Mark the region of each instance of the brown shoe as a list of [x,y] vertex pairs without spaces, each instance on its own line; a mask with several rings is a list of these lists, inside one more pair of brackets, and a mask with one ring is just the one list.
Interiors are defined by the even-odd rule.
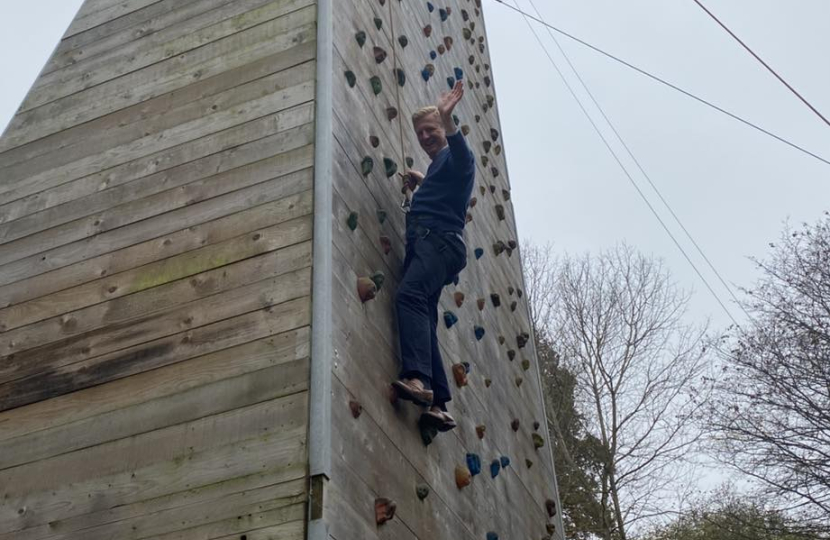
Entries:
[[441,432],[447,432],[457,427],[457,424],[449,413],[442,411],[429,411],[421,414],[421,421],[427,425],[435,428]]
[[391,384],[396,391],[400,399],[410,401],[421,406],[431,406],[433,399],[433,391],[424,388],[420,388],[409,382],[402,380],[396,380]]

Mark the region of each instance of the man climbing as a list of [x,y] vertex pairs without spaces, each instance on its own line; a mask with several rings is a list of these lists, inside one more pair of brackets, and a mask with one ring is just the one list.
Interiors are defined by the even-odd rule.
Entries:
[[453,120],[453,110],[463,97],[463,83],[459,80],[451,91],[442,95],[436,106],[426,107],[413,114],[413,124],[420,145],[432,160],[425,176],[417,171],[406,171],[410,178],[416,180],[420,186],[412,197],[406,219],[406,250],[403,274],[396,298],[402,365],[399,379],[392,384],[399,397],[428,408],[420,421],[440,431],[447,431],[456,427],[456,422],[447,411],[446,403],[451,400],[450,388],[441,357],[437,336],[438,303],[443,287],[456,279],[457,275],[466,265],[466,247],[462,235],[466,220],[466,213],[474,186],[475,158]]

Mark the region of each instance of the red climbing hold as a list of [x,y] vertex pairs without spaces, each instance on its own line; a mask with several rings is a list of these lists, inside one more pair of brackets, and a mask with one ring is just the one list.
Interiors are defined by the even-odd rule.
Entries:
[[481,311],[484,309],[484,308],[486,304],[486,300],[484,298],[481,298],[477,299],[477,306],[480,312]]
[[376,522],[379,526],[394,518],[396,508],[396,504],[395,502],[385,498],[377,498],[375,501]]
[[362,405],[358,402],[352,399],[349,404],[352,415],[355,419],[359,418],[363,410]]
[[377,148],[379,146],[380,142],[379,138],[377,136],[371,135],[369,138],[370,143],[373,148]]
[[373,53],[376,63],[379,64],[383,62],[387,57],[387,52],[380,47],[376,46],[373,49]]
[[476,432],[479,439],[483,439],[485,434],[486,428],[484,425],[480,425],[476,426]]
[[425,36],[426,37],[430,37],[432,32],[432,29],[431,25],[428,25],[423,28],[423,32]]
[[386,110],[387,119],[390,121],[394,120],[398,115],[398,111],[396,108],[392,107],[388,107]]
[[382,234],[379,239],[384,255],[388,255],[392,250],[392,243],[389,237]]

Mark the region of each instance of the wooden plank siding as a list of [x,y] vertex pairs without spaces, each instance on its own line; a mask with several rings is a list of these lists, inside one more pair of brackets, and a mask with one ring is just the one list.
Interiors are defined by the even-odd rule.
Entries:
[[86,0],[0,141],[0,540],[85,539],[301,540],[306,535],[310,366],[317,11],[316,0]]
[[[495,531],[503,538],[544,538],[551,523],[560,527],[553,537],[561,539],[561,522],[546,515],[545,500],[558,499],[547,434],[539,430],[548,446],[536,451],[532,439],[534,421],[546,425],[533,345],[519,349],[516,336],[531,329],[526,299],[515,292],[523,287],[519,254],[495,256],[493,243],[518,239],[512,204],[501,192],[510,189],[501,137],[491,138],[491,128],[500,131],[494,87],[485,83],[485,76],[492,80],[483,18],[474,0],[437,1],[431,14],[425,2],[359,0],[336,5],[334,65],[334,189],[333,226],[335,358],[333,364],[333,475],[329,488],[330,512],[336,515],[328,534],[335,540],[371,538],[474,539]],[[402,197],[398,177],[386,178],[382,159],[391,158],[402,172],[406,156],[414,159],[414,169],[425,171],[430,161],[419,147],[408,119],[417,108],[430,104],[446,89],[456,67],[463,69],[466,94],[455,113],[469,130],[467,140],[477,158],[476,206],[470,210],[473,219],[465,229],[469,260],[457,286],[446,287],[438,311],[452,310],[460,321],[449,330],[439,321],[439,343],[448,373],[451,363],[470,362],[469,386],[455,389],[449,406],[460,426],[424,447],[416,426],[419,410],[410,404],[392,408],[388,400],[388,385],[400,369],[393,295],[400,278],[404,247],[404,215],[398,208]],[[356,279],[381,270],[387,278],[376,299],[363,305],[355,294]],[[482,472],[467,489],[455,488],[454,467],[465,463],[468,452],[481,456]],[[374,523],[373,500],[383,496],[397,501],[396,519],[378,528]],[[507,455],[512,464],[491,480],[489,462]],[[415,485],[427,483],[432,491],[424,502],[416,498]],[[366,176],[360,170],[364,155],[373,158],[374,170]],[[392,238],[392,251],[385,256],[379,241],[381,234]],[[348,406],[354,400],[364,406],[361,417],[353,419]],[[351,211],[359,214],[358,228],[352,232],[345,224]],[[426,83],[420,74],[426,64],[434,64],[435,75]],[[467,295],[463,307],[456,307],[452,294],[459,290]],[[453,38],[451,50],[437,52],[446,35]],[[376,95],[370,83],[371,77],[379,77],[383,89]],[[394,68],[403,69],[407,82],[399,87]],[[378,63],[372,52],[377,45],[388,54]],[[475,340],[473,326],[485,327],[484,339]],[[398,108],[398,117],[390,121],[385,114],[388,107]],[[374,215],[381,208],[389,216],[382,225]],[[500,294],[502,307],[493,307],[491,292]],[[344,72],[352,71],[357,84],[350,88]],[[478,439],[475,426],[486,425],[485,438]],[[506,219],[498,220],[495,205],[503,205]],[[365,31],[366,42],[361,48],[355,35]],[[452,11],[445,22],[439,16],[439,8]],[[472,250],[483,247],[485,255],[477,261]],[[477,298],[487,299],[483,312],[476,307]],[[517,432],[510,428],[513,419],[521,421]],[[432,36],[425,37],[424,26],[432,25]],[[397,41],[401,35],[408,37],[406,48]],[[516,360],[508,360],[508,350],[516,350]],[[532,362],[529,371],[521,367],[524,359]],[[381,141],[375,149],[369,139],[374,136]],[[465,28],[471,32],[470,41],[463,38]],[[462,9],[469,13],[469,21],[462,20]]]

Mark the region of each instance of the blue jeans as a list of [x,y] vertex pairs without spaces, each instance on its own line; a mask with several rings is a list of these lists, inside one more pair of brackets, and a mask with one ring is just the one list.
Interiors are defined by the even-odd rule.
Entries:
[[466,265],[466,248],[462,240],[454,233],[430,230],[418,225],[407,226],[405,256],[403,276],[397,291],[396,302],[402,365],[400,377],[406,379],[419,378],[427,388],[433,390],[433,404],[446,411],[445,403],[451,400],[450,388],[440,353],[437,336],[438,306],[440,295],[444,286],[452,282],[456,276]]

